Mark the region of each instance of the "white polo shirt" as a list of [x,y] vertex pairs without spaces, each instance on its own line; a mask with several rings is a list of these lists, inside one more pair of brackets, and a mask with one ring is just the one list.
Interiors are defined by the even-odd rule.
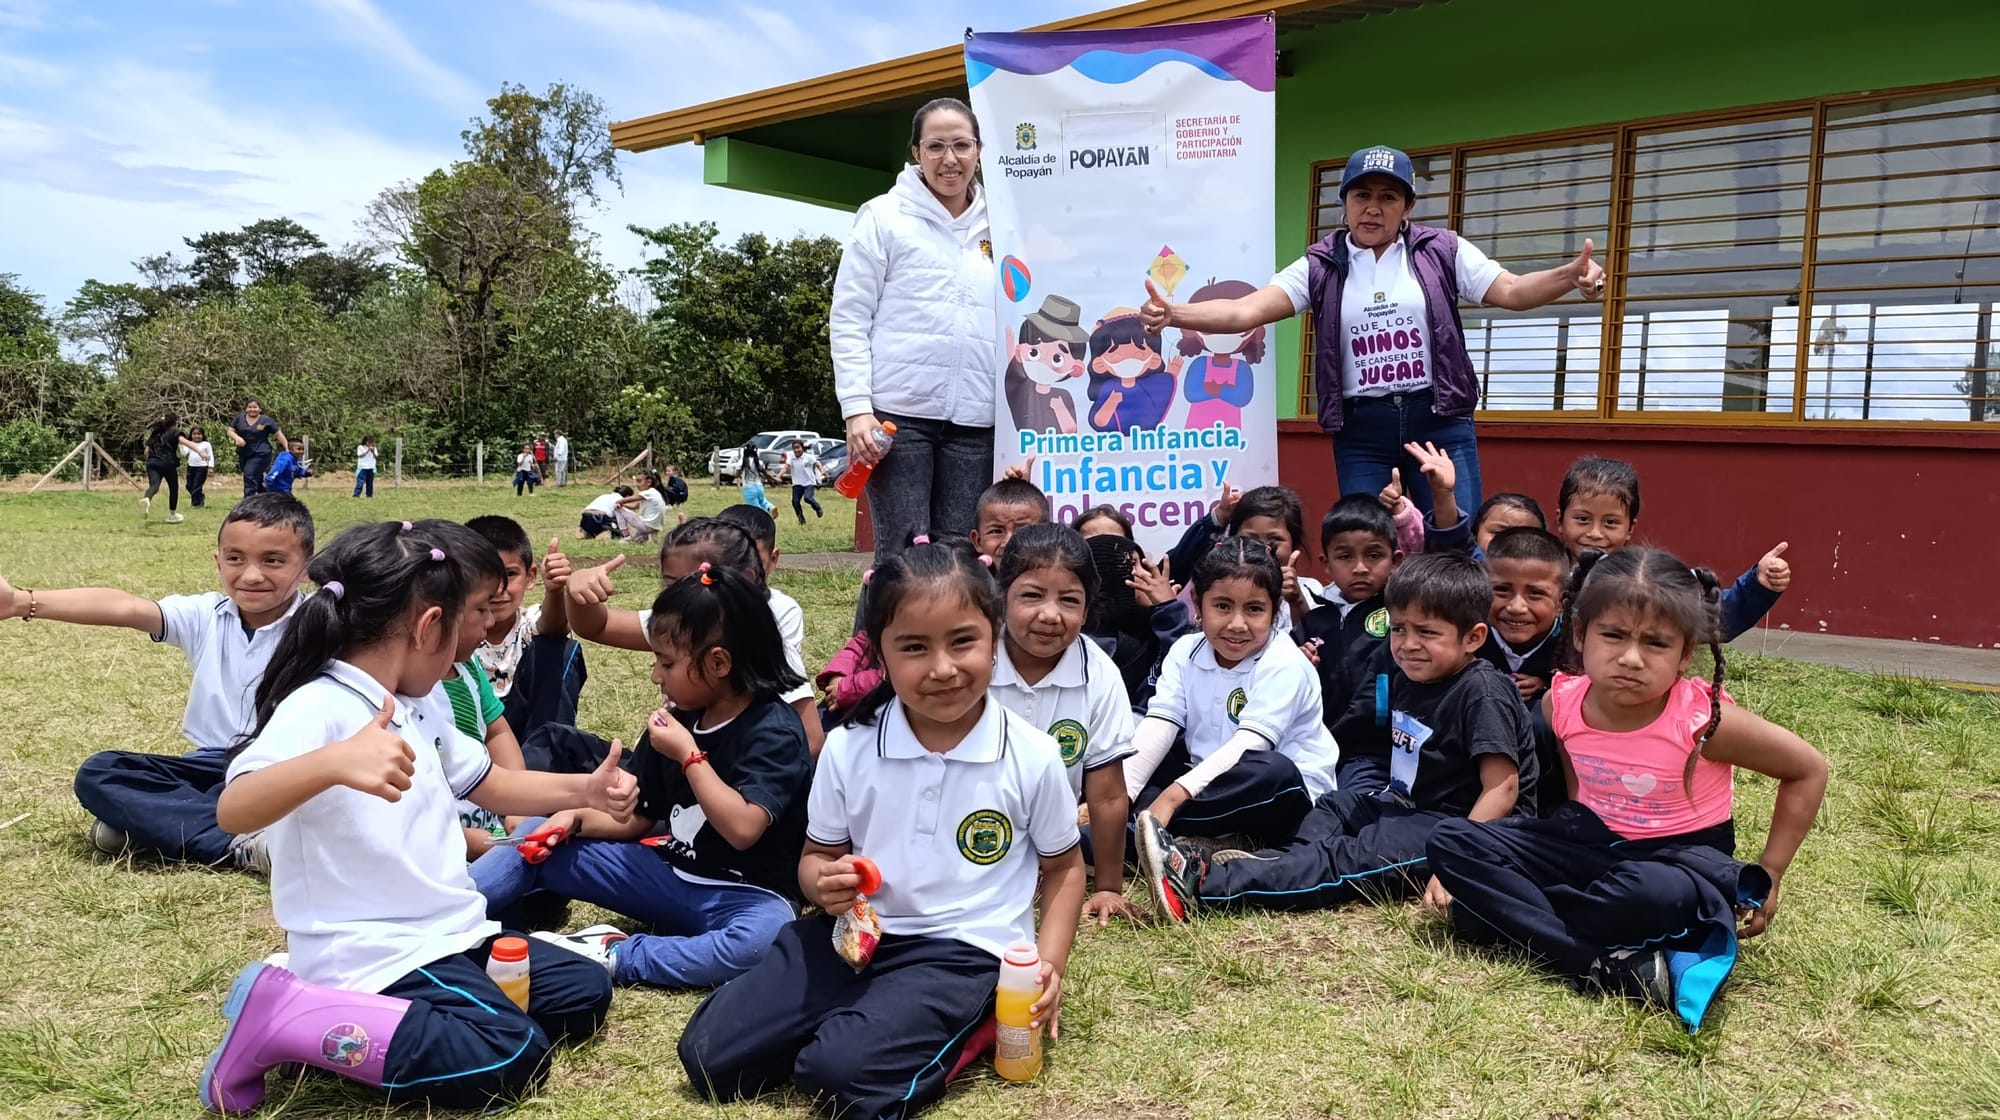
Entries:
[[280,618],[246,636],[236,603],[218,591],[194,595],[169,596],[158,601],[164,628],[151,638],[182,650],[193,673],[181,730],[195,748],[193,755],[221,755],[237,737],[254,728],[255,692],[275,647],[302,598],[296,600]]
[[[324,790],[266,829],[273,913],[288,935],[291,971],[312,983],[375,993],[418,967],[474,947],[501,930],[486,918],[486,902],[467,873],[465,844],[455,801],[475,790],[492,766],[484,746],[456,731],[449,701],[440,685],[420,699],[397,694],[391,725],[412,747],[416,762],[411,787],[394,803],[340,785]],[[311,752],[352,735],[371,721],[388,689],[352,664],[333,660],[322,674],[283,700],[260,736],[228,766],[228,780]]]
[[1167,720],[1182,728],[1191,762],[1197,766],[1240,729],[1252,731],[1295,763],[1313,799],[1335,789],[1334,774],[1339,751],[1323,720],[1321,687],[1316,668],[1286,635],[1275,628],[1263,650],[1230,669],[1218,665],[1209,641],[1200,632],[1180,637],[1164,660],[1147,717]]
[[1055,742],[1024,720],[989,700],[978,722],[956,748],[943,754],[927,750],[915,737],[899,700],[884,706],[873,726],[841,726],[828,735],[809,794],[807,836],[817,844],[848,847],[879,865],[885,886],[870,899],[887,934],[949,938],[978,946],[999,957],[1011,943],[1035,942],[1033,906],[1039,881],[1039,858],[1060,856],[1079,844],[1076,806]]
[[[1427,301],[1402,238],[1394,239],[1381,255],[1354,245],[1351,235],[1348,240],[1350,271],[1341,293],[1341,361],[1343,397],[1378,396],[1429,388],[1431,365]],[[1464,238],[1458,238],[1454,272],[1461,298],[1474,303],[1482,302],[1487,291],[1505,269]],[[1310,258],[1302,256],[1271,280],[1288,294],[1296,314],[1310,310]]]
[[1002,641],[990,688],[992,698],[1056,740],[1073,797],[1082,798],[1085,773],[1133,754],[1132,737],[1136,723],[1120,671],[1109,655],[1087,638],[1079,637],[1044,678],[1032,685],[1025,683]]

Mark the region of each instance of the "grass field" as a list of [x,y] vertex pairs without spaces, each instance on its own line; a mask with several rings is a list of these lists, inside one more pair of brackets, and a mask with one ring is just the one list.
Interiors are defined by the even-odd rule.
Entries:
[[[1752,942],[1706,1030],[1691,1038],[1666,1017],[1575,996],[1519,963],[1457,947],[1442,921],[1411,907],[1212,920],[1184,930],[1120,926],[1082,936],[1070,970],[1064,1034],[1039,1081],[1016,1087],[976,1072],[934,1114],[943,1117],[1845,1117],[2000,1116],[2000,702],[1911,682],[1747,657],[1731,666],[1738,700],[1802,733],[1830,756],[1835,777],[1818,826],[1793,868],[1772,931]],[[179,654],[129,633],[10,621],[0,625],[0,699],[10,712],[0,743],[0,1116],[195,1117],[194,1079],[220,1031],[219,1003],[240,963],[281,947],[262,880],[236,874],[166,869],[96,855],[69,786],[77,763],[106,746],[175,753],[187,674]],[[142,524],[126,490],[0,497],[0,572],[22,587],[113,585],[151,596],[213,587],[209,555],[222,508],[192,512],[184,525]],[[623,989],[602,1037],[559,1057],[548,1086],[516,1114],[555,1117],[806,1117],[797,1098],[710,1109],[690,1096],[672,1049],[698,995]],[[430,486],[380,491],[371,505],[330,484],[305,494],[325,538],[359,520],[507,512],[589,564],[610,557],[618,546],[570,539],[586,488],[516,498],[502,487]],[[655,702],[643,655],[593,649],[581,722],[606,734],[628,732]],[[806,607],[809,662],[822,663],[846,637],[855,573],[781,568],[775,581]],[[265,1116],[401,1116],[327,1076],[274,1085]],[[851,507],[828,493],[826,521],[780,531],[789,553],[846,548]],[[1738,780],[1741,854],[1755,855],[1768,820],[1773,783],[1750,775]],[[653,587],[648,564],[631,563],[616,581],[634,605]],[[690,513],[717,509],[734,495],[695,484]],[[226,504],[227,475],[211,496]]]

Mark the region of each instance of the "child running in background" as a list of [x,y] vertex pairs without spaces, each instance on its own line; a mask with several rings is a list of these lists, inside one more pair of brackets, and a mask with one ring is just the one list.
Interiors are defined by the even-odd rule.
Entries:
[[91,842],[100,851],[113,856],[129,852],[213,867],[268,868],[256,838],[231,836],[216,824],[215,804],[224,776],[224,751],[253,723],[253,694],[298,602],[298,590],[314,548],[314,525],[308,509],[290,495],[252,495],[225,515],[214,556],[221,591],[149,600],[112,588],[49,590],[16,589],[0,578],[0,618],[128,628],[182,650],[193,675],[181,727],[193,750],[179,757],[115,750],[92,754],[77,772],[74,787],[79,803],[92,815]]
[[[1558,497],[1558,533],[1574,558],[1589,548],[1614,553],[1630,545],[1640,513],[1639,478],[1635,468],[1622,461],[1592,456],[1577,460],[1565,475]],[[1719,639],[1726,644],[1754,627],[1774,606],[1793,578],[1789,562],[1783,558],[1789,543],[1781,541],[1720,593]]]
[[[1718,637],[1717,580],[1706,568],[1693,570],[1664,551],[1631,549],[1606,557],[1586,551],[1571,577],[1571,633],[1576,636],[1582,675],[1559,672],[1541,705],[1561,743],[1572,800],[1549,817],[1441,823],[1427,846],[1430,864],[1459,933],[1473,940],[1518,948],[1581,990],[1620,994],[1675,1011],[1692,1031],[1734,965],[1738,938],[1761,934],[1776,911],[1781,881],[1814,821],[1828,781],[1825,760],[1800,737],[1737,707],[1723,691],[1725,663]],[[1739,766],[1779,781],[1765,848],[1755,865],[1734,860],[1733,779]],[[1702,644],[1714,657],[1713,677],[1705,681],[1684,676]]]
[[1049,734],[1058,744],[1073,799],[1086,804],[1085,853],[1094,866],[1095,886],[1084,912],[1106,926],[1114,915],[1136,916],[1122,890],[1129,807],[1122,762],[1132,751],[1133,714],[1118,667],[1098,645],[1080,634],[1097,594],[1097,573],[1082,537],[1067,526],[1034,523],[1015,532],[996,565],[1005,608],[1002,641],[993,672],[992,695],[1001,705]]
[[531,989],[523,1011],[486,974],[487,959],[499,929],[470,879],[454,801],[461,796],[499,814],[533,814],[586,805],[620,819],[630,817],[637,783],[618,767],[619,746],[589,775],[554,775],[494,767],[482,744],[457,732],[440,683],[451,672],[460,623],[490,597],[490,587],[470,587],[439,534],[391,521],[346,530],[310,567],[319,591],[301,603],[257,691],[255,727],[235,745],[216,814],[223,827],[243,834],[266,829],[272,865],[272,909],[288,936],[287,968],[256,961],[239,972],[224,1009],[227,1025],[200,1078],[200,1097],[211,1111],[245,1112],[262,1102],[267,1070],[291,1063],[315,1066],[384,1091],[391,1101],[419,1101],[436,1108],[482,1108],[523,1095],[545,1076],[551,1041],[595,1034],[608,1010],[612,987],[601,967],[542,942],[530,942]]
[[1498,819],[1532,804],[1537,768],[1528,721],[1510,680],[1478,658],[1491,596],[1484,571],[1464,553],[1433,553],[1411,559],[1390,578],[1387,593],[1394,667],[1388,691],[1386,726],[1377,727],[1374,696],[1364,696],[1333,731],[1347,752],[1369,754],[1378,746],[1386,759],[1377,783],[1349,782],[1343,765],[1341,788],[1320,797],[1292,840],[1263,851],[1212,857],[1141,818],[1139,859],[1160,914],[1184,921],[1199,908],[1251,905],[1285,909],[1332,907],[1363,898],[1390,899],[1415,895],[1426,883],[1425,844],[1434,826],[1452,818]]
[[497,848],[476,862],[471,873],[497,915],[537,888],[632,915],[656,932],[629,935],[613,926],[599,924],[572,934],[535,934],[598,961],[618,983],[684,988],[715,987],[746,971],[764,956],[780,929],[796,916],[798,854],[804,842],[807,793],[814,763],[795,713],[778,696],[799,681],[783,658],[769,611],[750,580],[706,563],[660,592],[647,619],[654,650],[652,677],[664,701],[630,760],[639,788],[636,812],[625,822],[591,810],[574,809],[518,825],[516,836],[559,827],[565,837],[541,864],[528,863],[517,848]]
[[191,508],[205,508],[205,487],[209,474],[215,463],[215,453],[212,443],[208,441],[200,425],[193,425],[190,430],[188,439],[182,442],[181,453],[185,457],[187,473],[186,486]]
[[[1084,898],[1075,801],[1056,745],[1046,734],[988,697],[1000,632],[1000,598],[990,574],[964,543],[914,545],[877,569],[869,588],[866,628],[884,661],[889,681],[830,736],[813,780],[799,887],[825,913],[786,925],[763,962],[709,996],[687,1024],[677,1050],[693,1090],[719,1102],[755,1096],[789,1081],[833,1116],[906,1117],[938,1100],[966,1039],[992,1015],[1001,954],[1014,944],[1037,945],[1044,986],[1030,1013],[1056,1037],[1064,975]],[[884,885],[868,897],[884,931],[871,963],[858,972],[834,949],[834,919],[853,908],[859,883],[856,856],[876,863]],[[1033,915],[1039,889],[1040,934]]]
[[[505,577],[489,606],[487,623],[474,655],[505,708],[507,723],[523,740],[544,724],[573,725],[587,672],[581,645],[569,636],[566,591],[572,564],[553,536],[539,563],[525,529],[516,520],[500,515],[485,515],[468,520],[465,526],[483,537],[499,554]],[[524,602],[540,577],[544,590],[539,602],[530,606]]]
[[296,479],[311,477],[311,462],[305,458],[305,446],[303,441],[295,439],[290,442],[289,448],[280,452],[264,479],[265,492],[291,494]]
[[1315,801],[1334,788],[1338,749],[1324,722],[1319,680],[1313,665],[1290,638],[1274,634],[1284,582],[1273,553],[1253,536],[1236,536],[1218,543],[1196,566],[1192,581],[1199,632],[1182,637],[1165,658],[1154,696],[1134,737],[1135,753],[1125,766],[1127,793],[1141,813],[1140,828],[1177,826],[1179,836],[1241,834],[1258,846],[1287,842]]

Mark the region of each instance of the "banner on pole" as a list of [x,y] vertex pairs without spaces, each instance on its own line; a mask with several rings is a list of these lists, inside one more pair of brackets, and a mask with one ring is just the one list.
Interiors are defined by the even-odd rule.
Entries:
[[995,293],[1003,374],[996,390],[996,460],[1004,467],[1033,459],[1032,480],[1048,494],[1059,522],[1102,503],[1124,511],[1148,553],[1161,551],[1207,511],[1225,483],[1244,489],[1277,481],[1275,357],[1265,327],[1237,336],[1145,331],[1137,314],[1149,279],[1170,300],[1196,302],[1247,295],[1267,282],[1273,265],[1275,26],[1264,16],[1207,23],[1112,31],[968,34],[965,57],[972,102],[986,140],[982,168],[1000,282]]

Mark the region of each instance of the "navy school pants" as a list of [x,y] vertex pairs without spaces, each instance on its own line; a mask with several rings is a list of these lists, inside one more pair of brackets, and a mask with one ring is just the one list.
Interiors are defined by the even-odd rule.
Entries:
[[1647,841],[1623,840],[1586,806],[1568,801],[1548,818],[1513,817],[1481,824],[1458,818],[1438,824],[1427,846],[1430,868],[1453,897],[1451,909],[1455,929],[1470,941],[1515,947],[1574,983],[1588,975],[1592,962],[1610,950],[1645,947],[1677,948],[1677,938],[1697,932],[1712,908],[1703,880],[1685,869],[1690,862],[1735,872],[1733,821],[1688,834]]
[[832,948],[833,919],[822,915],[788,923],[759,965],[712,993],[687,1023],[677,1050],[694,1091],[718,1102],[758,1095],[790,1080],[827,1115],[864,1120],[907,1117],[943,1097],[948,1072],[967,1036],[991,1014],[1000,963],[990,951],[948,938],[884,936],[868,969],[857,973]]
[[[1168,826],[1175,835],[1216,837],[1231,834],[1247,834],[1256,845],[1278,845],[1289,841],[1314,802],[1294,761],[1276,750],[1251,750],[1175,812]],[[1193,767],[1184,743],[1178,741],[1167,753],[1141,793],[1132,802],[1134,815],[1148,807],[1165,789]]]
[[1322,796],[1299,825],[1297,838],[1287,844],[1209,868],[1198,895],[1209,904],[1242,904],[1281,909],[1327,908],[1366,897],[1401,898],[1418,893],[1428,878],[1424,847],[1433,829],[1448,815],[1406,807],[1378,795],[1341,789]]
[[[584,839],[557,845],[542,864],[529,864],[514,847],[495,847],[472,864],[470,872],[496,918],[536,889],[629,914],[647,923],[656,932],[635,934],[617,946],[615,981],[627,984],[641,983],[676,988],[710,988],[724,983],[758,963],[779,931],[797,915],[791,902],[762,886],[691,881],[677,873],[656,849],[634,842]],[[541,827],[544,818],[534,818],[516,827],[514,835],[526,835]]]
[[384,988],[380,994],[411,1001],[411,1007],[396,1030],[385,1057],[384,1084],[392,1101],[423,1101],[440,1108],[472,1109],[525,1095],[546,1076],[549,1052],[554,1041],[587,1039],[603,1026],[613,996],[610,977],[598,961],[529,937],[530,991],[527,1011],[522,1012],[485,973],[491,942],[415,969]]
[[216,805],[227,767],[221,751],[198,751],[178,757],[135,752],[105,751],[87,758],[73,779],[76,798],[87,812],[113,829],[129,835],[132,850],[171,861],[216,866],[228,865],[232,837],[217,825]]

